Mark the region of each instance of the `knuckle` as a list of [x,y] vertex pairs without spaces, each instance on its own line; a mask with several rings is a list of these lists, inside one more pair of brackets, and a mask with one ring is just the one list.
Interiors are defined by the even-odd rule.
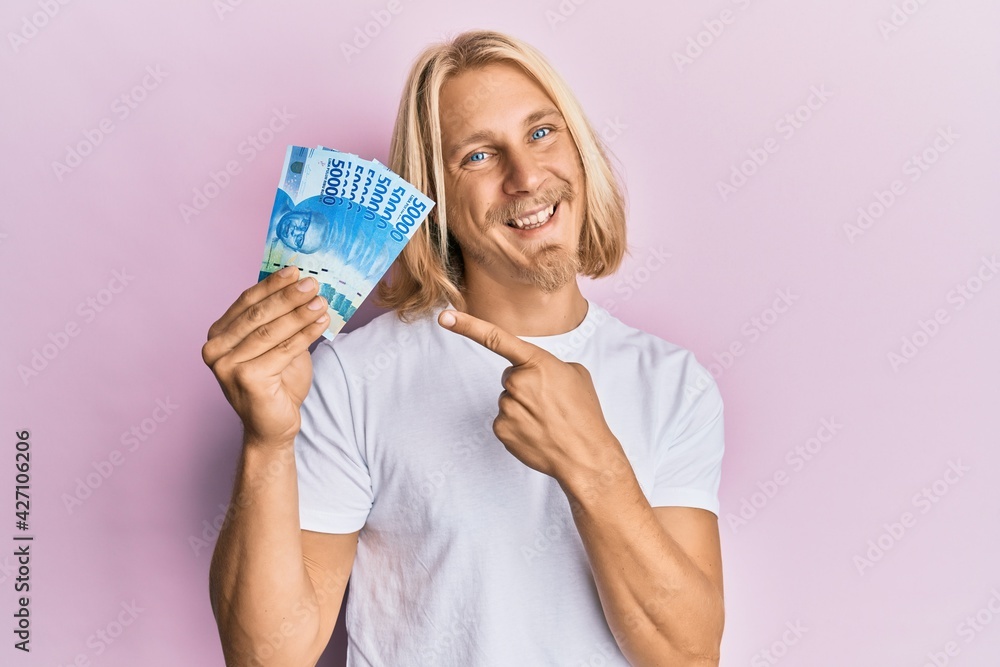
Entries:
[[268,322],[261,325],[255,330],[255,334],[258,338],[262,340],[267,341],[271,340],[273,336],[272,329]]
[[240,305],[245,305],[250,303],[255,292],[254,286],[244,289],[235,302]]
[[226,385],[232,383],[236,374],[236,370],[226,357],[222,357],[211,366],[213,372],[221,384]]
[[284,340],[279,343],[276,347],[280,352],[285,353],[289,353],[293,351],[294,343],[295,336]]
[[247,308],[246,313],[247,320],[253,323],[261,320],[264,316],[264,308],[258,303],[254,303]]
[[252,367],[247,364],[239,364],[226,371],[225,376],[235,385],[245,387],[253,384],[254,375]]
[[485,342],[487,347],[495,352],[500,347],[501,343],[501,338],[499,334],[495,329],[491,329],[485,336]]
[[211,366],[213,360],[217,357],[214,353],[215,346],[214,341],[210,340],[202,346],[201,352],[203,361],[206,365]]

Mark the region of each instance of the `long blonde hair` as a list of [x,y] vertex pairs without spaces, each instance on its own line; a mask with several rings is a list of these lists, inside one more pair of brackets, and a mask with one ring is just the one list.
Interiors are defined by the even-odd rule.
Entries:
[[[376,286],[374,304],[394,310],[404,323],[450,301],[457,308],[464,310],[462,254],[453,235],[448,235],[442,153],[440,95],[441,86],[454,75],[500,61],[518,65],[543,88],[563,116],[580,155],[584,174],[586,213],[580,239],[581,274],[597,279],[617,272],[626,251],[626,217],[624,187],[610,164],[609,152],[565,82],[533,46],[496,31],[474,30],[463,32],[447,42],[431,45],[415,60],[405,84],[391,140],[389,167],[437,203],[402,251],[385,277]],[[485,78],[476,96],[465,99],[465,107],[471,108],[489,98],[491,82]],[[453,108],[445,113],[460,113]]]

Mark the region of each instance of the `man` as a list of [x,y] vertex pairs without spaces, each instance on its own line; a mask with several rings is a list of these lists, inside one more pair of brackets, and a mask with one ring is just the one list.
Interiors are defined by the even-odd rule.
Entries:
[[210,592],[228,665],[314,665],[330,638],[348,580],[349,666],[625,665],[652,666],[717,665],[724,620],[717,495],[723,446],[722,401],[714,381],[689,351],[624,324],[581,294],[575,276],[610,276],[624,253],[624,204],[603,148],[565,84],[532,47],[497,32],[473,31],[429,49],[415,62],[404,93],[390,149],[390,167],[439,203],[393,266],[392,282],[378,285],[379,303],[394,310],[307,352],[327,322],[314,280],[279,271],[246,291],[212,327],[202,353],[246,427],[232,506],[213,555]]

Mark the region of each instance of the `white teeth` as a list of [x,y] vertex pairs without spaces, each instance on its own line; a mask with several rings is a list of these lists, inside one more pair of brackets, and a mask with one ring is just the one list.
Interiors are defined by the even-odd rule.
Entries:
[[519,219],[515,220],[513,225],[508,222],[508,226],[515,226],[522,229],[540,226],[543,223],[547,221],[554,212],[556,205],[555,203],[547,209],[535,214]]

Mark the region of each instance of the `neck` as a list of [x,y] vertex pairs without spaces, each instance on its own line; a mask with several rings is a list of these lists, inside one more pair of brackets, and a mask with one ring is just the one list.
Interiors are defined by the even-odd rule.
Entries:
[[487,281],[483,282],[474,280],[468,281],[463,291],[466,304],[465,312],[479,319],[490,322],[515,336],[549,336],[569,332],[581,324],[588,312],[588,304],[575,279],[555,291],[546,293],[531,285],[501,285]]

